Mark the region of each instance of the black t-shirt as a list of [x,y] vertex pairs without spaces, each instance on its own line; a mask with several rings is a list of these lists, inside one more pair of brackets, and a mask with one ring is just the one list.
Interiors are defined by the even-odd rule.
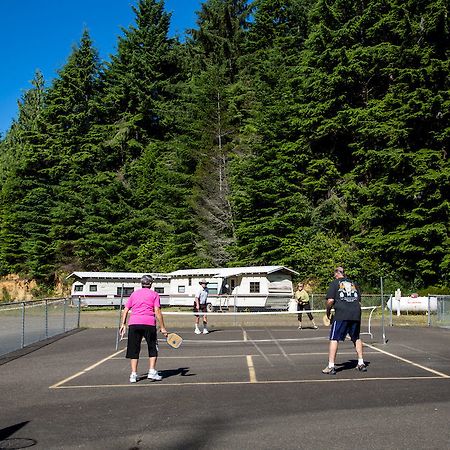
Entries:
[[326,299],[334,299],[335,320],[350,320],[361,321],[361,309],[360,305],[361,299],[361,295],[358,285],[346,277],[345,278],[335,279],[330,285],[326,295]]

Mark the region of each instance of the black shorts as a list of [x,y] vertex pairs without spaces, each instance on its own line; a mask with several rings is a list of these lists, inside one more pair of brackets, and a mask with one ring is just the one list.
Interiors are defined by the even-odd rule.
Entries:
[[149,357],[158,357],[158,347],[156,326],[152,325],[130,325],[128,331],[128,337],[126,358],[133,359],[138,359],[140,352],[142,339],[145,338],[148,348],[148,353]]
[[[194,313],[198,313],[200,312],[205,313],[202,315],[205,315],[207,311],[207,304],[201,304],[199,305],[199,309],[197,309],[196,304],[194,301],[193,309]],[[196,317],[198,317],[201,315],[199,314],[195,314]]]

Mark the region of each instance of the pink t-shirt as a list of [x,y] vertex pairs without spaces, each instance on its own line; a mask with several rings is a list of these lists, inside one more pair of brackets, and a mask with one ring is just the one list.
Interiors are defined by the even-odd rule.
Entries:
[[155,307],[160,307],[160,297],[158,293],[148,288],[142,288],[133,292],[127,301],[125,307],[131,310],[131,315],[128,324],[131,325],[156,325],[155,311]]

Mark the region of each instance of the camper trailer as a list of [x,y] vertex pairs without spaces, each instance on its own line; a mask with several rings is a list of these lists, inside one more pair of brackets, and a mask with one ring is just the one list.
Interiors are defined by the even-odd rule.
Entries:
[[[292,277],[298,273],[283,266],[257,266],[255,267],[216,268],[208,268],[180,270],[164,274],[152,274],[155,280],[152,288],[161,295],[161,306],[184,306],[189,307],[193,305],[195,293],[202,278],[208,282],[208,311],[225,310],[264,309],[268,308],[286,309],[290,300],[293,296]],[[71,295],[74,300],[80,299],[82,305],[91,306],[118,306],[121,301],[125,302],[134,290],[140,288],[140,280],[142,273],[84,272],[74,272],[67,278],[74,278]]]
[[[66,278],[74,278],[71,290],[72,301],[75,302],[81,301],[81,306],[118,306],[125,303],[133,291],[141,287],[140,280],[144,273],[104,272],[74,272]],[[152,288],[159,293],[162,305],[169,305],[169,292],[170,282],[169,277],[165,274],[151,273],[154,279]]]
[[270,308],[285,309],[293,296],[292,277],[296,272],[283,266],[257,266],[254,267],[216,268],[179,270],[170,273],[170,304],[190,306],[194,301],[194,296],[200,280],[205,278],[208,283],[208,311],[221,310],[265,309]]

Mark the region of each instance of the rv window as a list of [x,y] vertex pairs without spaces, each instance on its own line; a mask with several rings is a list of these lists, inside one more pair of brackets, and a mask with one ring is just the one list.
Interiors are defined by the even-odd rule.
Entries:
[[250,293],[259,293],[260,291],[260,282],[250,282]]
[[89,287],[89,291],[92,292],[97,292],[97,285],[90,285]]
[[75,285],[74,287],[74,291],[77,292],[82,292],[83,290],[83,285]]
[[154,288],[155,292],[156,292],[160,294],[163,294],[164,292],[164,287],[156,287]]
[[[134,292],[134,288],[132,287],[124,287],[123,290],[123,296],[125,297],[129,296]],[[122,287],[118,287],[117,290],[117,294],[118,296],[122,296]]]
[[208,293],[211,294],[217,294],[218,292],[218,283],[208,283],[207,287],[208,289]]
[[185,286],[178,286],[178,293],[185,293]]

